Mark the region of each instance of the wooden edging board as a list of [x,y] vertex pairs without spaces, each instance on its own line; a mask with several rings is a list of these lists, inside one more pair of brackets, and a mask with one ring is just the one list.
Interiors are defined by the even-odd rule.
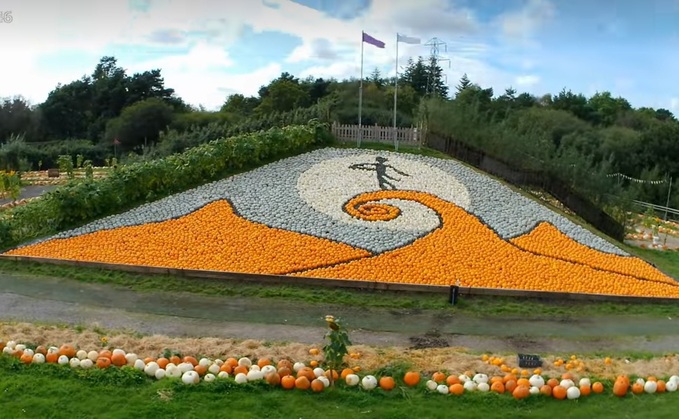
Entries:
[[[451,291],[451,286],[444,286],[366,281],[334,279],[258,274],[168,268],[133,265],[114,264],[8,255],[0,255],[0,259],[19,263],[23,262],[78,267],[118,271],[150,275],[165,275],[178,277],[274,284],[281,285],[306,285],[355,289],[367,291],[383,291],[438,294],[449,296]],[[459,296],[482,296],[532,298],[556,301],[580,301],[630,303],[652,303],[679,304],[679,299],[592,294],[506,289],[459,287]]]

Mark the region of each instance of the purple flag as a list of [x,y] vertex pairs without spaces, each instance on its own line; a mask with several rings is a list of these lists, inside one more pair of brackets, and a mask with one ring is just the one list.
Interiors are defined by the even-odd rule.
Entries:
[[364,32],[362,34],[362,41],[366,43],[370,44],[379,48],[385,48],[385,43],[381,41],[380,41]]

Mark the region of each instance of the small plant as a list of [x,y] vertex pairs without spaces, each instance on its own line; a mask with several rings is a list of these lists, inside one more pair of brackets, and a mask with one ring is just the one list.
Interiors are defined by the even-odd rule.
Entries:
[[84,157],[82,154],[78,154],[76,157],[76,168],[82,168],[84,163]]
[[7,196],[11,198],[14,203],[20,196],[21,194],[21,181],[19,173],[14,171],[8,172],[0,172],[0,199]]
[[331,385],[334,386],[334,376],[333,371],[340,371],[340,370],[344,364],[344,359],[348,352],[348,347],[351,343],[347,332],[332,315],[326,315],[325,320],[327,323],[330,330],[326,333],[325,337],[328,341],[328,343],[323,349],[324,355],[325,357],[324,362],[328,367],[330,371],[329,378]]
[[60,172],[66,173],[69,179],[74,179],[74,169],[73,160],[70,155],[60,155],[58,158],[57,163],[59,167]]
[[43,161],[41,160],[39,160],[38,163],[38,171],[40,171],[41,170],[43,165]]
[[85,160],[83,164],[83,165],[85,172],[85,178],[88,179],[94,179],[93,165],[91,160]]

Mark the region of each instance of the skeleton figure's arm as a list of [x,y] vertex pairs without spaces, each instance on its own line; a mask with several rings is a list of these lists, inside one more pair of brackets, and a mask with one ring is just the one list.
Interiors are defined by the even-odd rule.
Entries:
[[375,170],[375,167],[376,165],[372,163],[362,163],[360,164],[356,164],[349,166],[350,169],[369,170]]

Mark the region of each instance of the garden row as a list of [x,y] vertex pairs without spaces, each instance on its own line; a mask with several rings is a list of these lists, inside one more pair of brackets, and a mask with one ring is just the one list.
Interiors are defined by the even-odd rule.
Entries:
[[[556,399],[576,399],[596,394],[612,394],[618,397],[633,395],[664,393],[675,393],[679,384],[679,376],[675,375],[662,379],[650,376],[645,378],[621,375],[612,383],[606,380],[595,381],[588,377],[578,378],[568,371],[559,377],[545,377],[539,368],[532,371],[510,372],[493,376],[468,370],[461,374],[451,374],[438,371],[428,374],[410,370],[399,374],[389,373],[362,374],[359,367],[334,370],[316,361],[306,363],[284,358],[276,361],[264,358],[255,361],[247,357],[230,357],[224,360],[165,354],[155,357],[142,358],[118,348],[86,351],[67,344],[57,347],[38,346],[33,349],[13,341],[4,344],[0,342],[5,361],[13,365],[15,371],[20,371],[20,364],[25,364],[25,368],[40,368],[38,364],[52,364],[77,371],[86,376],[88,370],[125,369],[143,381],[145,376],[157,380],[174,379],[187,385],[224,380],[238,385],[255,384],[259,383],[288,390],[322,392],[335,386],[356,387],[365,391],[380,389],[387,392],[399,387],[409,387],[445,395],[450,394],[458,396],[471,392],[504,394],[517,399],[532,397],[548,397]],[[309,354],[318,355],[318,349],[311,349]]]
[[217,140],[162,159],[126,165],[118,168],[102,179],[88,179],[73,181],[46,195],[41,199],[5,212],[0,219],[0,249],[5,249],[23,242],[53,233],[175,193],[221,178],[228,173],[259,164],[263,160],[303,151],[330,138],[324,126],[313,121],[307,125],[286,127]]

